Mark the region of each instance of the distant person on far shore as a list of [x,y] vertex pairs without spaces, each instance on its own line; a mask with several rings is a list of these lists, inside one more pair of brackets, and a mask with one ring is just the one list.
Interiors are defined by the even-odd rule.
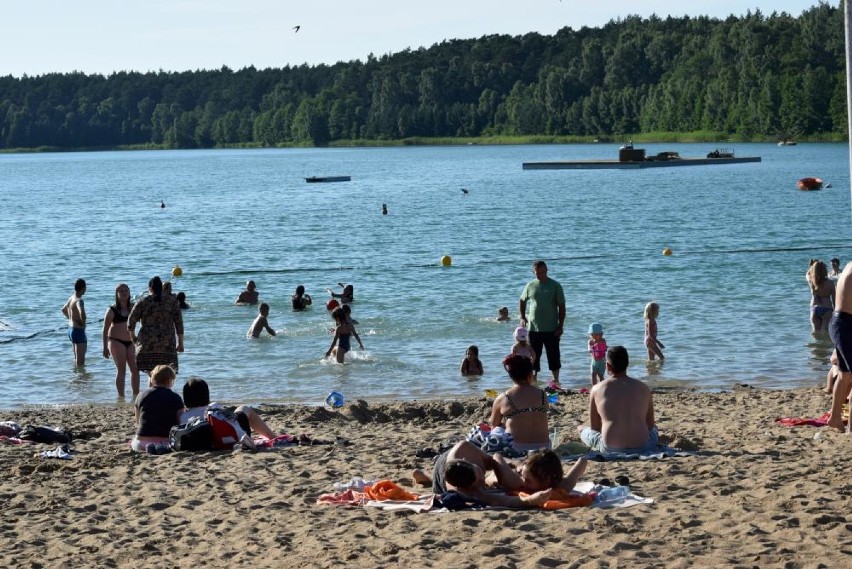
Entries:
[[265,329],[272,336],[276,336],[276,332],[269,326],[268,317],[270,308],[268,304],[262,302],[259,306],[259,313],[252,323],[249,329],[249,335],[253,338],[259,338],[261,333]]
[[810,317],[812,328],[812,333],[827,331],[835,302],[835,281],[829,278],[825,263],[818,260],[810,265],[806,277],[812,296],[810,307]]
[[312,299],[310,295],[305,293],[305,287],[302,285],[298,285],[295,290],[295,294],[291,298],[292,307],[294,311],[302,311],[308,308],[312,303]]
[[[831,412],[828,423],[831,427],[843,430],[842,408],[844,403],[849,402],[852,410],[852,261],[844,267],[837,282],[835,310],[829,325],[829,334],[835,346],[840,377],[834,383]],[[852,419],[846,426],[846,434],[852,434]]]
[[483,366],[479,358],[479,351],[477,345],[470,345],[466,351],[465,356],[460,365],[460,371],[461,375],[466,376],[474,375],[479,376],[484,374]]
[[259,294],[256,288],[256,284],[252,279],[246,282],[246,289],[240,293],[235,302],[238,305],[253,305],[258,303],[259,298]]
[[651,302],[646,305],[644,310],[645,332],[644,342],[648,352],[648,358],[653,361],[657,357],[661,360],[665,360],[662,351],[665,347],[657,338],[657,318],[659,314],[659,306],[656,302]]
[[76,279],[74,287],[74,293],[66,302],[61,309],[62,314],[68,319],[69,323],[68,336],[72,343],[76,367],[82,367],[85,363],[85,355],[87,347],[86,324],[86,314],[84,306],[84,302],[82,298],[86,291],[86,283],[84,279]]

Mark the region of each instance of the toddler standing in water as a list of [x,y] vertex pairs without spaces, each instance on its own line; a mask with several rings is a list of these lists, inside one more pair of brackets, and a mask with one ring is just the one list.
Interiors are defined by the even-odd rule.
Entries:
[[466,351],[465,357],[462,361],[460,367],[460,373],[465,376],[472,375],[483,375],[484,372],[482,364],[478,356],[478,347],[475,345],[471,345]]
[[656,319],[659,313],[659,304],[651,302],[646,305],[644,310],[645,330],[644,342],[648,350],[648,359],[653,361],[658,356],[660,360],[664,360],[664,356],[661,350],[666,347],[657,339],[657,324]]
[[603,326],[599,323],[592,323],[589,327],[589,332],[590,338],[588,342],[588,350],[592,356],[590,371],[592,385],[604,381],[604,374],[606,370],[606,362],[607,344],[603,337]]
[[520,326],[514,330],[514,336],[515,342],[512,347],[511,354],[528,358],[534,364],[536,355],[528,340],[528,331],[524,326]]

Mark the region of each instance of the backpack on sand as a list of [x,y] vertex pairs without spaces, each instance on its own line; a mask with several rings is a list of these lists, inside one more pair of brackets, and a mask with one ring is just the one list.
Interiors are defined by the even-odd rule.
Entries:
[[216,450],[232,449],[239,444],[251,449],[255,449],[254,441],[250,437],[242,428],[233,414],[213,404],[211,404],[206,413],[207,422],[212,426],[213,446]]
[[206,419],[201,417],[193,417],[185,424],[172,427],[169,436],[169,446],[174,451],[190,451],[213,450],[213,429]]

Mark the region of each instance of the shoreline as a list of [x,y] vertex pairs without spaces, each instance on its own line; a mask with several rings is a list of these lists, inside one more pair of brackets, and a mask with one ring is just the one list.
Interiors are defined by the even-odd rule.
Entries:
[[[786,392],[818,388],[821,383],[817,382],[815,386],[773,387],[754,386],[746,383],[737,383],[728,388],[704,388],[678,385],[666,386],[653,385],[646,382],[654,395],[687,393],[725,394],[745,389],[753,389],[772,392]],[[31,410],[42,411],[84,408],[105,409],[133,408],[133,400],[129,397],[125,400],[57,403],[26,403],[13,407],[0,407],[0,414]],[[499,392],[500,389],[483,387],[479,395],[461,395],[433,396],[403,398],[391,395],[383,396],[369,395],[352,398],[356,401],[365,401],[376,404],[437,403],[452,401],[484,400],[493,401],[493,397],[489,397],[483,392],[493,389]],[[323,399],[313,400],[280,400],[272,398],[256,401],[235,400],[227,398],[213,400],[227,406],[236,406],[244,404],[268,409],[305,407],[318,408],[327,408]],[[583,395],[578,389],[566,388],[569,392],[567,397],[575,397]],[[180,395],[181,384],[172,389]],[[344,392],[345,404],[352,402]],[[504,387],[507,388],[511,386],[507,377]],[[539,388],[547,384],[539,382]],[[583,387],[589,390],[589,385]]]

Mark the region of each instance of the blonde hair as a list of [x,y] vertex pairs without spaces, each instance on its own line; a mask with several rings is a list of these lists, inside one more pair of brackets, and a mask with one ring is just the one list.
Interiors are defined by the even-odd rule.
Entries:
[[823,282],[827,279],[828,275],[827,268],[824,262],[820,261],[817,261],[811,265],[808,271],[810,284],[813,291],[816,291]]
[[169,365],[162,365],[162,364],[155,367],[151,372],[150,377],[150,381],[152,385],[167,387],[171,386],[176,378],[176,373],[173,367]]
[[654,302],[650,302],[645,306],[644,313],[644,319],[647,320],[658,317],[659,311],[659,305]]

